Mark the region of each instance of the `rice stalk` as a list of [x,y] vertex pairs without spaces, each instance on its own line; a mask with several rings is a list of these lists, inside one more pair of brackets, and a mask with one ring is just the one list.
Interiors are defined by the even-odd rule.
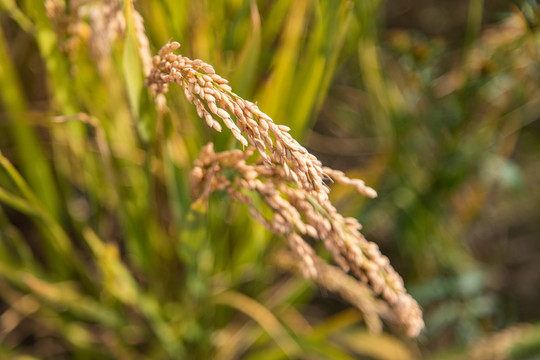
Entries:
[[[301,263],[299,268],[305,277],[314,280],[330,290],[338,292],[369,316],[371,328],[381,330],[375,319],[376,310],[352,296],[343,286],[338,286],[328,278],[328,274],[337,272],[338,268],[330,268],[317,254],[307,240],[314,239],[323,243],[339,267],[342,279],[346,279],[346,272],[351,271],[360,282],[360,286],[367,285],[374,296],[379,296],[387,302],[393,314],[394,320],[404,327],[408,336],[414,337],[418,335],[424,326],[421,311],[417,303],[405,290],[402,278],[392,267],[387,257],[382,255],[376,243],[367,241],[360,232],[361,226],[355,218],[343,217],[329,201],[315,198],[309,190],[301,187],[288,176],[285,164],[275,163],[268,164],[262,157],[253,164],[248,163],[250,158],[254,153],[254,148],[250,147],[244,151],[236,150],[215,153],[210,143],[203,148],[199,158],[195,161],[191,176],[193,195],[199,203],[205,202],[211,193],[219,190],[228,192],[233,199],[247,206],[252,217],[264,225],[267,229],[286,240],[293,253]],[[348,179],[343,173],[328,171],[341,182],[354,184],[363,194],[374,194],[364,189],[361,182]],[[272,215],[267,217],[257,208],[255,199],[259,199],[270,208]]]
[[[208,126],[218,131],[223,130],[217,116],[246,149],[215,153],[212,142],[205,146],[195,163],[191,175],[193,196],[203,203],[213,191],[226,190],[232,198],[248,207],[251,215],[269,230],[286,239],[292,251],[302,263],[301,270],[306,278],[314,279],[329,288],[341,293],[371,317],[377,311],[367,310],[363,303],[354,300],[351,295],[327,279],[329,269],[305,239],[312,238],[322,242],[344,274],[350,270],[362,284],[367,284],[375,295],[380,296],[389,304],[397,321],[405,328],[408,336],[415,337],[420,333],[424,325],[420,308],[414,299],[406,292],[402,279],[392,267],[387,257],[381,254],[377,245],[366,240],[360,232],[361,226],[355,218],[344,218],[328,200],[329,189],[324,180],[332,180],[354,187],[359,193],[372,198],[378,194],[361,180],[348,178],[343,172],[325,167],[290,135],[288,127],[276,124],[254,104],[242,98],[233,92],[227,81],[217,74],[212,66],[198,59],[194,60],[171,53],[180,47],[180,43],[174,42],[165,45],[153,59],[154,68],[145,82],[154,96],[165,94],[170,83],[181,85],[188,101],[195,105],[198,115],[205,120]],[[273,211],[270,219],[255,207],[253,196],[258,196]],[[247,164],[256,149],[261,156],[252,164]],[[370,320],[371,328],[381,330],[374,320]],[[232,169],[235,175],[231,178],[226,176]]]

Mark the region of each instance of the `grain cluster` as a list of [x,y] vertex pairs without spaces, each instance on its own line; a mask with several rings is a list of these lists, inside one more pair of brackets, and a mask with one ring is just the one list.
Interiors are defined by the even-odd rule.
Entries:
[[329,190],[324,181],[326,176],[319,160],[311,154],[292,137],[287,126],[275,124],[271,118],[260,110],[257,105],[244,99],[232,92],[227,80],[216,74],[212,66],[198,59],[194,60],[171,53],[180,47],[179,43],[173,42],[164,46],[153,60],[154,67],[146,83],[155,94],[161,94],[167,92],[169,83],[175,83],[183,87],[187,100],[195,105],[198,115],[206,121],[207,125],[218,131],[222,131],[222,126],[217,117],[230,130],[235,138],[245,147],[249,145],[257,149],[263,160],[268,164],[276,163],[282,164],[286,177],[295,182],[301,187],[313,193],[317,198],[322,200],[326,199]]
[[[252,216],[272,232],[286,240],[292,253],[299,263],[298,269],[304,276],[317,282],[328,289],[339,293],[362,311],[370,328],[380,331],[379,315],[389,317],[403,327],[409,336],[417,336],[424,326],[421,310],[415,300],[406,292],[402,279],[392,267],[387,257],[382,254],[375,243],[366,240],[360,231],[361,225],[356,219],[342,216],[328,199],[329,189],[324,181],[332,181],[354,187],[359,193],[372,198],[378,194],[361,180],[348,178],[344,173],[324,166],[289,134],[289,128],[275,123],[254,104],[233,93],[227,81],[217,74],[212,66],[200,60],[194,60],[172,53],[181,46],[177,42],[166,44],[153,59],[153,68],[145,83],[156,97],[167,93],[169,84],[175,83],[181,86],[188,101],[195,105],[198,115],[213,129],[221,131],[224,124],[245,149],[215,153],[212,142],[205,146],[194,164],[191,176],[192,195],[201,203],[205,203],[211,193],[218,190],[225,191],[235,200],[247,206]],[[322,242],[339,267],[331,267],[318,256],[310,242]],[[381,311],[381,306],[374,306],[376,297],[384,300],[389,311]],[[372,296],[365,296],[367,288]]]

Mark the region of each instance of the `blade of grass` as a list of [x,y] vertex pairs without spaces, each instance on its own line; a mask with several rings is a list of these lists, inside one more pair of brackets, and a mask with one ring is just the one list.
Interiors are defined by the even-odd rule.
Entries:
[[250,29],[249,36],[239,56],[238,64],[238,68],[243,70],[234,73],[235,77],[231,80],[234,85],[234,89],[240,96],[244,96],[253,92],[253,88],[256,80],[256,72],[261,50],[261,21],[259,12],[256,1],[252,0],[250,2]]
[[[6,173],[13,183],[21,193],[23,197],[19,197],[8,192],[0,187],[0,200],[1,200],[36,219],[41,231],[49,241],[45,243],[52,252],[48,259],[51,266],[55,267],[59,273],[66,275],[67,270],[66,266],[70,264],[83,273],[82,267],[77,254],[73,249],[70,240],[61,227],[46,209],[8,159],[0,152],[0,166]],[[54,253],[62,254],[59,259],[53,256]]]
[[288,12],[287,17],[278,47],[273,58],[272,71],[270,78],[264,87],[259,96],[261,107],[267,114],[274,118],[279,118],[281,124],[290,125],[294,120],[287,114],[284,106],[281,106],[289,97],[295,89],[291,86],[294,73],[297,68],[297,62],[301,46],[302,37],[304,33],[304,28],[308,20],[310,9],[310,0],[300,0],[292,3],[291,7]]
[[296,341],[288,332],[274,315],[264,306],[258,302],[240,293],[232,291],[226,291],[213,297],[213,302],[231,307],[244,313],[255,321],[268,333],[283,352],[289,357],[294,358],[296,354],[301,353],[301,349]]
[[10,266],[21,266],[33,273],[39,273],[43,271],[42,266],[34,256],[30,247],[23,237],[23,235],[19,229],[10,222],[2,208],[0,208],[0,262],[4,262]]
[[384,360],[410,360],[417,359],[419,354],[415,354],[405,346],[403,342],[396,338],[386,334],[376,335],[370,334],[364,331],[353,331],[355,332],[341,333],[335,337],[335,341],[344,345],[359,355],[365,355],[375,359]]
[[0,99],[9,114],[11,121],[9,128],[15,141],[16,152],[19,158],[19,162],[23,172],[37,195],[42,201],[48,211],[55,217],[59,214],[59,201],[56,186],[52,176],[52,172],[41,146],[34,131],[28,124],[28,120],[26,114],[27,106],[24,94],[19,81],[16,76],[17,73],[9,57],[4,35],[0,27]]
[[125,89],[126,88],[132,112],[137,120],[139,116],[140,100],[140,95],[143,85],[143,78],[142,63],[140,58],[138,49],[139,47],[135,26],[135,21],[133,15],[133,5],[132,1],[124,1],[124,16],[126,20],[126,30],[123,54],[123,65],[124,79],[126,83]]
[[[111,328],[117,327],[121,324],[121,320],[116,313],[102,304],[88,296],[82,294],[76,287],[76,283],[72,282],[54,282],[42,279],[34,275],[23,269],[19,269],[2,264],[0,264],[0,276],[20,288],[33,294],[36,298],[36,302],[43,306],[49,307],[57,311],[61,309],[68,312],[72,315],[84,320],[97,322]],[[7,284],[3,284],[2,286],[6,289]]]
[[16,0],[0,0],[0,10],[6,11],[13,20],[27,33],[31,33],[35,30],[34,26],[31,21],[21,10],[17,5]]
[[89,228],[84,229],[84,236],[96,259],[97,264],[104,279],[104,289],[106,293],[117,299],[121,302],[138,310],[147,318],[155,334],[167,352],[173,357],[185,355],[185,350],[180,339],[163,317],[160,310],[159,301],[150,294],[147,294],[140,288],[130,272],[120,258],[118,248],[112,243],[106,244]]

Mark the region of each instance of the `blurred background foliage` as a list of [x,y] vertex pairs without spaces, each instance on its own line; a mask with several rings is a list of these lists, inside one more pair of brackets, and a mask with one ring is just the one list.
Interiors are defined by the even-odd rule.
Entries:
[[[172,0],[128,2],[0,0],[0,357],[7,359],[481,359],[540,359],[540,241],[540,156],[540,126],[539,9],[536,1],[364,0],[240,0],[202,1]],[[293,134],[326,164],[362,178],[380,194],[378,199],[367,201],[336,185],[331,195],[341,212],[360,218],[368,238],[380,245],[425,310],[426,329],[418,340],[408,340],[388,327],[383,334],[367,334],[360,314],[339,299],[275,264],[272,257],[285,245],[251,220],[246,209],[215,193],[206,214],[190,207],[189,170],[202,145],[212,140],[219,151],[237,146],[229,134],[208,130],[175,86],[167,97],[170,113],[160,116],[143,84],[142,62],[135,47],[134,8],[142,14],[153,54],[170,39],[181,42],[183,55],[211,63],[241,97],[254,101],[278,123],[290,126]],[[119,15],[106,10],[119,5]]]

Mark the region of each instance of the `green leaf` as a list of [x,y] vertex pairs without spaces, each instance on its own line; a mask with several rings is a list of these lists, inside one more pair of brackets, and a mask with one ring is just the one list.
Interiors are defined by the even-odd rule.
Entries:
[[139,53],[139,42],[137,35],[133,13],[134,11],[132,1],[124,1],[124,14],[126,21],[126,31],[124,43],[123,60],[123,67],[124,77],[126,85],[126,89],[133,114],[138,118],[139,114],[140,97],[143,86],[143,77],[142,62]]

